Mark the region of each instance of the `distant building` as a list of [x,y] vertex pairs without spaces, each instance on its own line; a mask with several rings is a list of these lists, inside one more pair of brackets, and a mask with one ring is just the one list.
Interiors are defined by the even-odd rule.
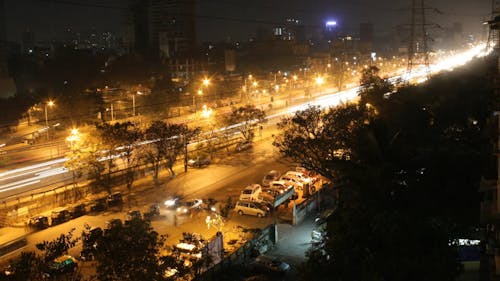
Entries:
[[150,40],[153,51],[163,58],[192,57],[194,53],[196,44],[195,8],[195,0],[151,0],[150,13]]
[[360,26],[359,35],[360,51],[364,53],[373,51],[373,44],[374,38],[373,34],[374,30],[373,25],[372,23],[361,23]]
[[8,51],[8,46],[6,37],[5,16],[5,9],[4,0],[0,0],[0,77],[7,77],[8,75],[7,63]]
[[5,11],[4,0],[0,0],[0,98],[8,97],[14,95],[16,91],[15,85],[13,79],[9,75],[8,67],[9,47],[6,36],[5,17]]
[[151,48],[150,43],[150,23],[149,25],[150,18],[149,14],[150,6],[150,0],[129,0],[129,7],[126,13],[126,19],[125,44],[126,48],[129,52],[133,52],[144,55],[148,54]]

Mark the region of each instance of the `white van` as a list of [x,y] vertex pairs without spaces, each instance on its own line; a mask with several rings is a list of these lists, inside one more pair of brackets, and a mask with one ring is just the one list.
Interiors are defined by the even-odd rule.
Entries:
[[239,199],[239,200],[244,201],[257,201],[262,191],[262,189],[260,185],[258,184],[253,184],[246,187],[245,188],[241,193]]
[[250,202],[238,201],[236,205],[234,210],[240,215],[246,214],[249,215],[253,215],[259,217],[263,217],[267,215],[267,211],[262,208],[259,204],[254,202]]

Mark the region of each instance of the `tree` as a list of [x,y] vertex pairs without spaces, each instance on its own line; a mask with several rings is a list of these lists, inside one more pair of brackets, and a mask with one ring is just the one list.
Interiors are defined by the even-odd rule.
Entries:
[[189,139],[195,135],[185,124],[172,124],[161,121],[154,121],[146,130],[144,134],[145,139],[149,141],[148,145],[143,149],[142,154],[153,167],[154,172],[153,176],[155,183],[158,179],[158,175],[160,165],[163,159],[172,176],[176,176],[173,170],[173,166],[178,156],[185,152],[186,146],[189,142]]
[[361,86],[358,94],[360,98],[360,104],[368,104],[373,106],[379,111],[384,111],[381,107],[386,104],[384,101],[388,95],[390,95],[394,89],[394,86],[386,79],[381,78],[379,75],[380,69],[375,66],[371,66],[363,70],[360,82]]
[[43,252],[42,256],[45,263],[50,262],[56,258],[68,253],[68,250],[72,248],[80,241],[81,237],[74,238],[73,235],[75,228],[73,228],[66,234],[62,234],[58,237],[51,241],[44,241],[40,243],[36,244],[37,249]]
[[335,214],[328,223],[326,244],[310,251],[305,265],[299,270],[303,280],[453,280],[460,271],[455,241],[477,223],[477,190],[484,159],[488,156],[488,141],[484,139],[486,118],[485,106],[491,99],[491,90],[484,87],[487,83],[480,78],[486,75],[475,68],[472,72],[478,77],[468,78],[462,73],[447,74],[456,76],[453,81],[448,77],[437,77],[424,86],[402,88],[388,96],[386,82],[371,73],[364,78],[360,104],[322,110],[310,108],[282,121],[279,127],[284,131],[274,143],[284,154],[331,179],[340,196]]
[[[13,274],[2,280],[17,280],[21,281],[28,280],[47,280],[45,274],[49,268],[50,264],[54,261],[54,259],[63,255],[68,254],[68,250],[74,247],[81,238],[74,238],[73,233],[75,229],[73,229],[66,234],[62,234],[52,241],[46,241],[36,244],[36,248],[41,251],[40,255],[34,252],[21,252],[21,255],[16,259],[9,262],[10,270]],[[75,272],[66,276],[62,276],[57,280],[81,280],[82,275],[78,272]],[[1,274],[0,277],[4,277]]]
[[12,274],[7,276],[0,275],[3,279],[2,280],[22,281],[29,280],[43,280],[43,272],[44,266],[43,259],[39,256],[32,252],[25,252],[23,251],[18,258],[9,262],[9,269]]
[[226,117],[225,122],[227,126],[233,125],[237,125],[237,129],[242,135],[245,141],[252,141],[254,136],[254,129],[265,121],[265,112],[251,105],[247,105],[237,108],[233,108],[231,114]]
[[123,123],[116,123],[112,125],[107,123],[97,124],[96,127],[98,130],[103,143],[105,145],[107,152],[107,158],[106,160],[108,173],[107,174],[107,187],[109,192],[111,184],[111,173],[116,164],[114,158],[121,155],[125,156],[126,176],[127,188],[131,189],[134,178],[133,163],[135,147],[135,142],[140,139],[141,136],[140,131],[133,123],[129,122]]
[[282,132],[276,138],[273,144],[285,155],[297,161],[306,168],[313,170],[319,173],[332,181],[339,181],[337,170],[340,166],[345,166],[351,164],[347,160],[356,158],[355,152],[351,149],[353,144],[360,138],[362,129],[372,117],[372,112],[365,107],[352,104],[340,106],[323,111],[318,107],[310,107],[303,111],[297,111],[294,116],[284,118],[278,123],[278,127]]
[[63,165],[72,173],[74,189],[77,194],[80,191],[76,188],[78,185],[78,181],[83,175],[87,175],[88,179],[95,181],[92,183],[99,187],[102,183],[101,178],[104,167],[100,160],[99,144],[99,140],[93,136],[95,132],[92,131],[92,128],[84,127],[70,133],[72,134],[67,139],[70,143],[70,151],[65,155],[68,159]]
[[152,229],[149,221],[135,218],[123,224],[114,224],[104,231],[102,236],[97,238],[96,247],[96,255],[95,257],[98,262],[97,273],[98,278],[103,281],[122,280],[164,280],[163,275],[163,269],[169,264],[160,263],[159,255],[159,251],[164,242],[164,237],[160,235]]

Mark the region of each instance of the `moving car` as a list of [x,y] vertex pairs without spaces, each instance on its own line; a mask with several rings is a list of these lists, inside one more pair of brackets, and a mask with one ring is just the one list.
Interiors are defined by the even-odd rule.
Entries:
[[284,262],[273,256],[265,255],[261,255],[257,257],[255,261],[257,265],[262,267],[270,271],[277,273],[286,273],[290,271],[290,265]]
[[252,146],[252,142],[248,141],[242,141],[244,142],[240,142],[236,145],[235,150],[236,152],[240,152],[251,148]]
[[129,212],[128,210],[126,217],[127,221],[129,221],[135,219],[142,219],[142,215],[140,211],[138,210],[130,210]]
[[164,202],[164,204],[165,206],[170,209],[176,209],[180,204],[180,198],[178,197],[172,197],[168,199]]
[[201,208],[202,204],[202,200],[200,199],[192,199],[181,203],[181,205],[177,208],[177,212],[181,214],[186,214],[194,210],[199,209]]
[[157,203],[155,203],[150,205],[148,211],[144,213],[144,218],[149,219],[153,218],[153,217],[161,215],[160,214],[160,205]]
[[280,176],[280,172],[276,170],[271,170],[266,174],[262,180],[262,186],[266,187],[269,186],[272,181],[274,181],[278,180]]
[[242,214],[256,216],[260,218],[266,216],[268,213],[259,203],[253,202],[238,201],[234,209],[239,215],[244,215]]
[[108,194],[107,200],[107,204],[109,207],[118,206],[122,204],[123,202],[123,200],[121,192],[116,192],[109,195]]
[[203,166],[209,165],[211,162],[210,158],[206,157],[195,157],[197,158],[189,159],[187,164],[191,167],[195,167],[199,168]]

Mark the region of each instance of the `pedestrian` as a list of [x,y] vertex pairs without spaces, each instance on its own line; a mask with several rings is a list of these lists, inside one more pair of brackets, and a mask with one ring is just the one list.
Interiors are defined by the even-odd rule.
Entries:
[[177,214],[174,213],[174,226],[177,227]]

